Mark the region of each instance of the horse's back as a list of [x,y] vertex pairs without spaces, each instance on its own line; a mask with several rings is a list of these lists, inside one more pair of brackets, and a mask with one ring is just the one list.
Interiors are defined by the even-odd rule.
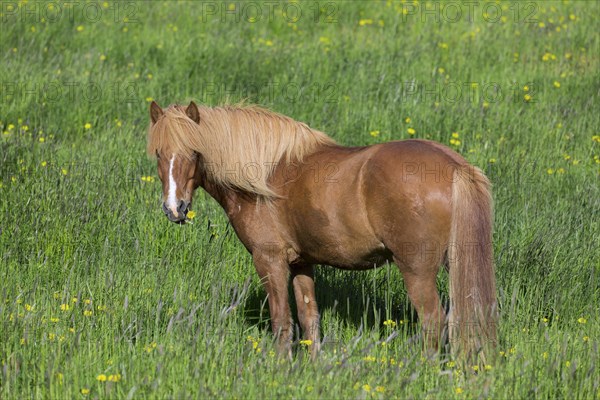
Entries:
[[451,215],[451,186],[454,169],[465,162],[459,155],[444,147],[428,141],[408,140],[358,148],[329,148],[308,158],[299,177],[288,184],[285,213],[290,232],[299,249],[303,250],[311,261],[355,268],[359,268],[388,259],[395,247],[425,240],[436,246],[447,246]]

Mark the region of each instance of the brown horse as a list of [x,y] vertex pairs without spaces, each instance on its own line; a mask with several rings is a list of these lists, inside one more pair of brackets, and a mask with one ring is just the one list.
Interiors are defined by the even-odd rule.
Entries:
[[[313,264],[324,264],[351,270],[369,269],[393,260],[400,268],[411,301],[422,324],[425,345],[429,351],[438,349],[447,321],[451,350],[471,360],[484,360],[484,350],[495,344],[497,318],[492,246],[492,202],[487,178],[457,153],[438,143],[422,140],[407,140],[362,147],[342,147],[324,134],[290,118],[255,106],[199,107],[192,102],[187,106],[172,105],[163,110],[153,101],[150,110],[148,153],[158,158],[158,172],[163,188],[163,210],[170,221],[184,223],[196,187],[201,186],[223,207],[240,240],[251,254],[257,271],[267,291],[272,327],[281,353],[291,355],[292,322],[288,298],[288,284],[291,276],[298,312],[298,318],[305,338],[312,341],[312,357],[319,351],[319,314],[314,291]],[[441,265],[445,265],[450,275],[450,314],[447,320],[436,289],[436,276]]]

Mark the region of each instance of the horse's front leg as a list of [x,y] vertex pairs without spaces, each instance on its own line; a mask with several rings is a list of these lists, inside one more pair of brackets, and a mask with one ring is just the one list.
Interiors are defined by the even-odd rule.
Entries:
[[303,333],[304,339],[311,341],[310,345],[311,355],[311,359],[315,359],[320,349],[319,316],[315,293],[314,282],[313,265],[292,265],[292,280],[298,313],[298,317]]
[[252,253],[254,262],[258,274],[267,292],[271,321],[271,326],[277,342],[277,347],[278,353],[291,359],[292,355],[291,350],[291,343],[293,332],[291,315],[288,297],[289,267],[287,260],[280,259],[277,254],[271,251],[256,251]]

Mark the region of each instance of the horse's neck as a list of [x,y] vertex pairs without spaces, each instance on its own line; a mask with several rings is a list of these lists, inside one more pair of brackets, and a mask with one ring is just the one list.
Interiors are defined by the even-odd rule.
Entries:
[[202,172],[202,176],[199,183],[199,187],[201,187],[214,199],[218,202],[230,218],[238,212],[241,201],[240,194],[235,191],[225,187],[218,185],[206,178],[206,174]]

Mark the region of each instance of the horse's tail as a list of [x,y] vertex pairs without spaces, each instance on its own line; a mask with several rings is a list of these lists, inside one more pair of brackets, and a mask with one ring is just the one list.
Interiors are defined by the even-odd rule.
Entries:
[[458,167],[454,174],[452,197],[452,217],[450,239],[448,251],[450,285],[449,294],[450,298],[449,337],[452,353],[469,362],[489,362],[492,357],[488,352],[494,349],[496,342],[497,307],[492,242],[492,201],[489,181],[478,168],[471,166]]

